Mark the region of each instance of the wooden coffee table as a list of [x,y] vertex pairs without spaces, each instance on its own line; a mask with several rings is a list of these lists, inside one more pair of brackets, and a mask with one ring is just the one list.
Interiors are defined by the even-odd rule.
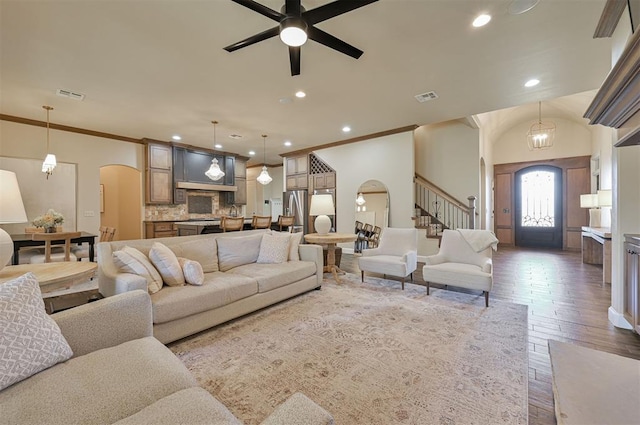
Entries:
[[345,273],[335,265],[335,248],[337,243],[342,243],[353,242],[357,239],[357,234],[341,233],[332,233],[324,234],[312,233],[304,236],[306,242],[313,244],[327,245],[327,264],[323,269],[324,272],[331,272],[333,275],[336,282],[341,283],[337,275]]
[[69,288],[74,285],[88,281],[94,276],[97,269],[97,263],[72,261],[74,262],[61,262],[37,264],[28,264],[7,266],[0,270],[0,283],[16,278],[26,273],[31,272],[36,276],[43,294],[63,288]]

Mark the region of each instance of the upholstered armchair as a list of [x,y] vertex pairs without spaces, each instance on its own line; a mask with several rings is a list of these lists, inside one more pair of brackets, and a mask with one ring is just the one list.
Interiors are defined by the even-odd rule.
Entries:
[[489,293],[493,286],[492,273],[492,246],[497,245],[497,241],[491,232],[484,230],[467,230],[463,231],[472,242],[485,240],[476,244],[474,249],[462,233],[456,230],[444,230],[439,254],[426,257],[423,269],[423,278],[427,284],[427,293],[429,295],[430,283],[435,283],[470,289],[483,290],[485,297],[485,304],[488,308],[489,298]]
[[383,228],[378,247],[373,249],[363,249],[362,256],[358,260],[358,265],[361,271],[361,278],[364,283],[364,271],[394,276],[402,278],[402,289],[404,289],[405,278],[410,274],[413,281],[413,273],[417,267],[417,240],[418,236],[417,229],[411,228]]

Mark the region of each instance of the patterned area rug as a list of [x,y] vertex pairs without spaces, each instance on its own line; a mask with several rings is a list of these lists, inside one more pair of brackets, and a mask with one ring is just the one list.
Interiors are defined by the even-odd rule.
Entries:
[[483,296],[435,289],[428,298],[424,287],[410,284],[402,291],[398,282],[370,277],[362,285],[358,276],[348,274],[342,277],[342,285],[325,278],[322,290],[307,293],[248,316],[180,341],[170,346],[196,377],[200,384],[223,403],[245,424],[258,424],[293,393],[300,391],[330,412],[338,424],[447,424],[527,424],[528,414],[527,306],[492,300],[489,309],[484,308]]

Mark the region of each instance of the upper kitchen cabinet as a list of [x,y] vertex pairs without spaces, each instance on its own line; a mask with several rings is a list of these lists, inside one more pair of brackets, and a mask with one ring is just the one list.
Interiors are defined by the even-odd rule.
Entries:
[[302,156],[288,157],[286,159],[286,186],[287,190],[304,189],[308,188],[308,160],[307,155],[300,155]]
[[171,204],[173,201],[173,177],[172,168],[173,162],[172,147],[168,145],[152,143],[146,143],[146,187],[145,200],[146,204]]

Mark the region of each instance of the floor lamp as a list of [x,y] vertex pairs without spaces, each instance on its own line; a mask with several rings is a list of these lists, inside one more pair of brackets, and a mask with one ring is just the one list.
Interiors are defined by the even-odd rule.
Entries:
[[[14,172],[4,170],[0,170],[0,224],[23,223],[28,221],[22,200],[16,176]],[[8,264],[13,254],[13,242],[10,236],[4,229],[0,228],[0,270]]]

